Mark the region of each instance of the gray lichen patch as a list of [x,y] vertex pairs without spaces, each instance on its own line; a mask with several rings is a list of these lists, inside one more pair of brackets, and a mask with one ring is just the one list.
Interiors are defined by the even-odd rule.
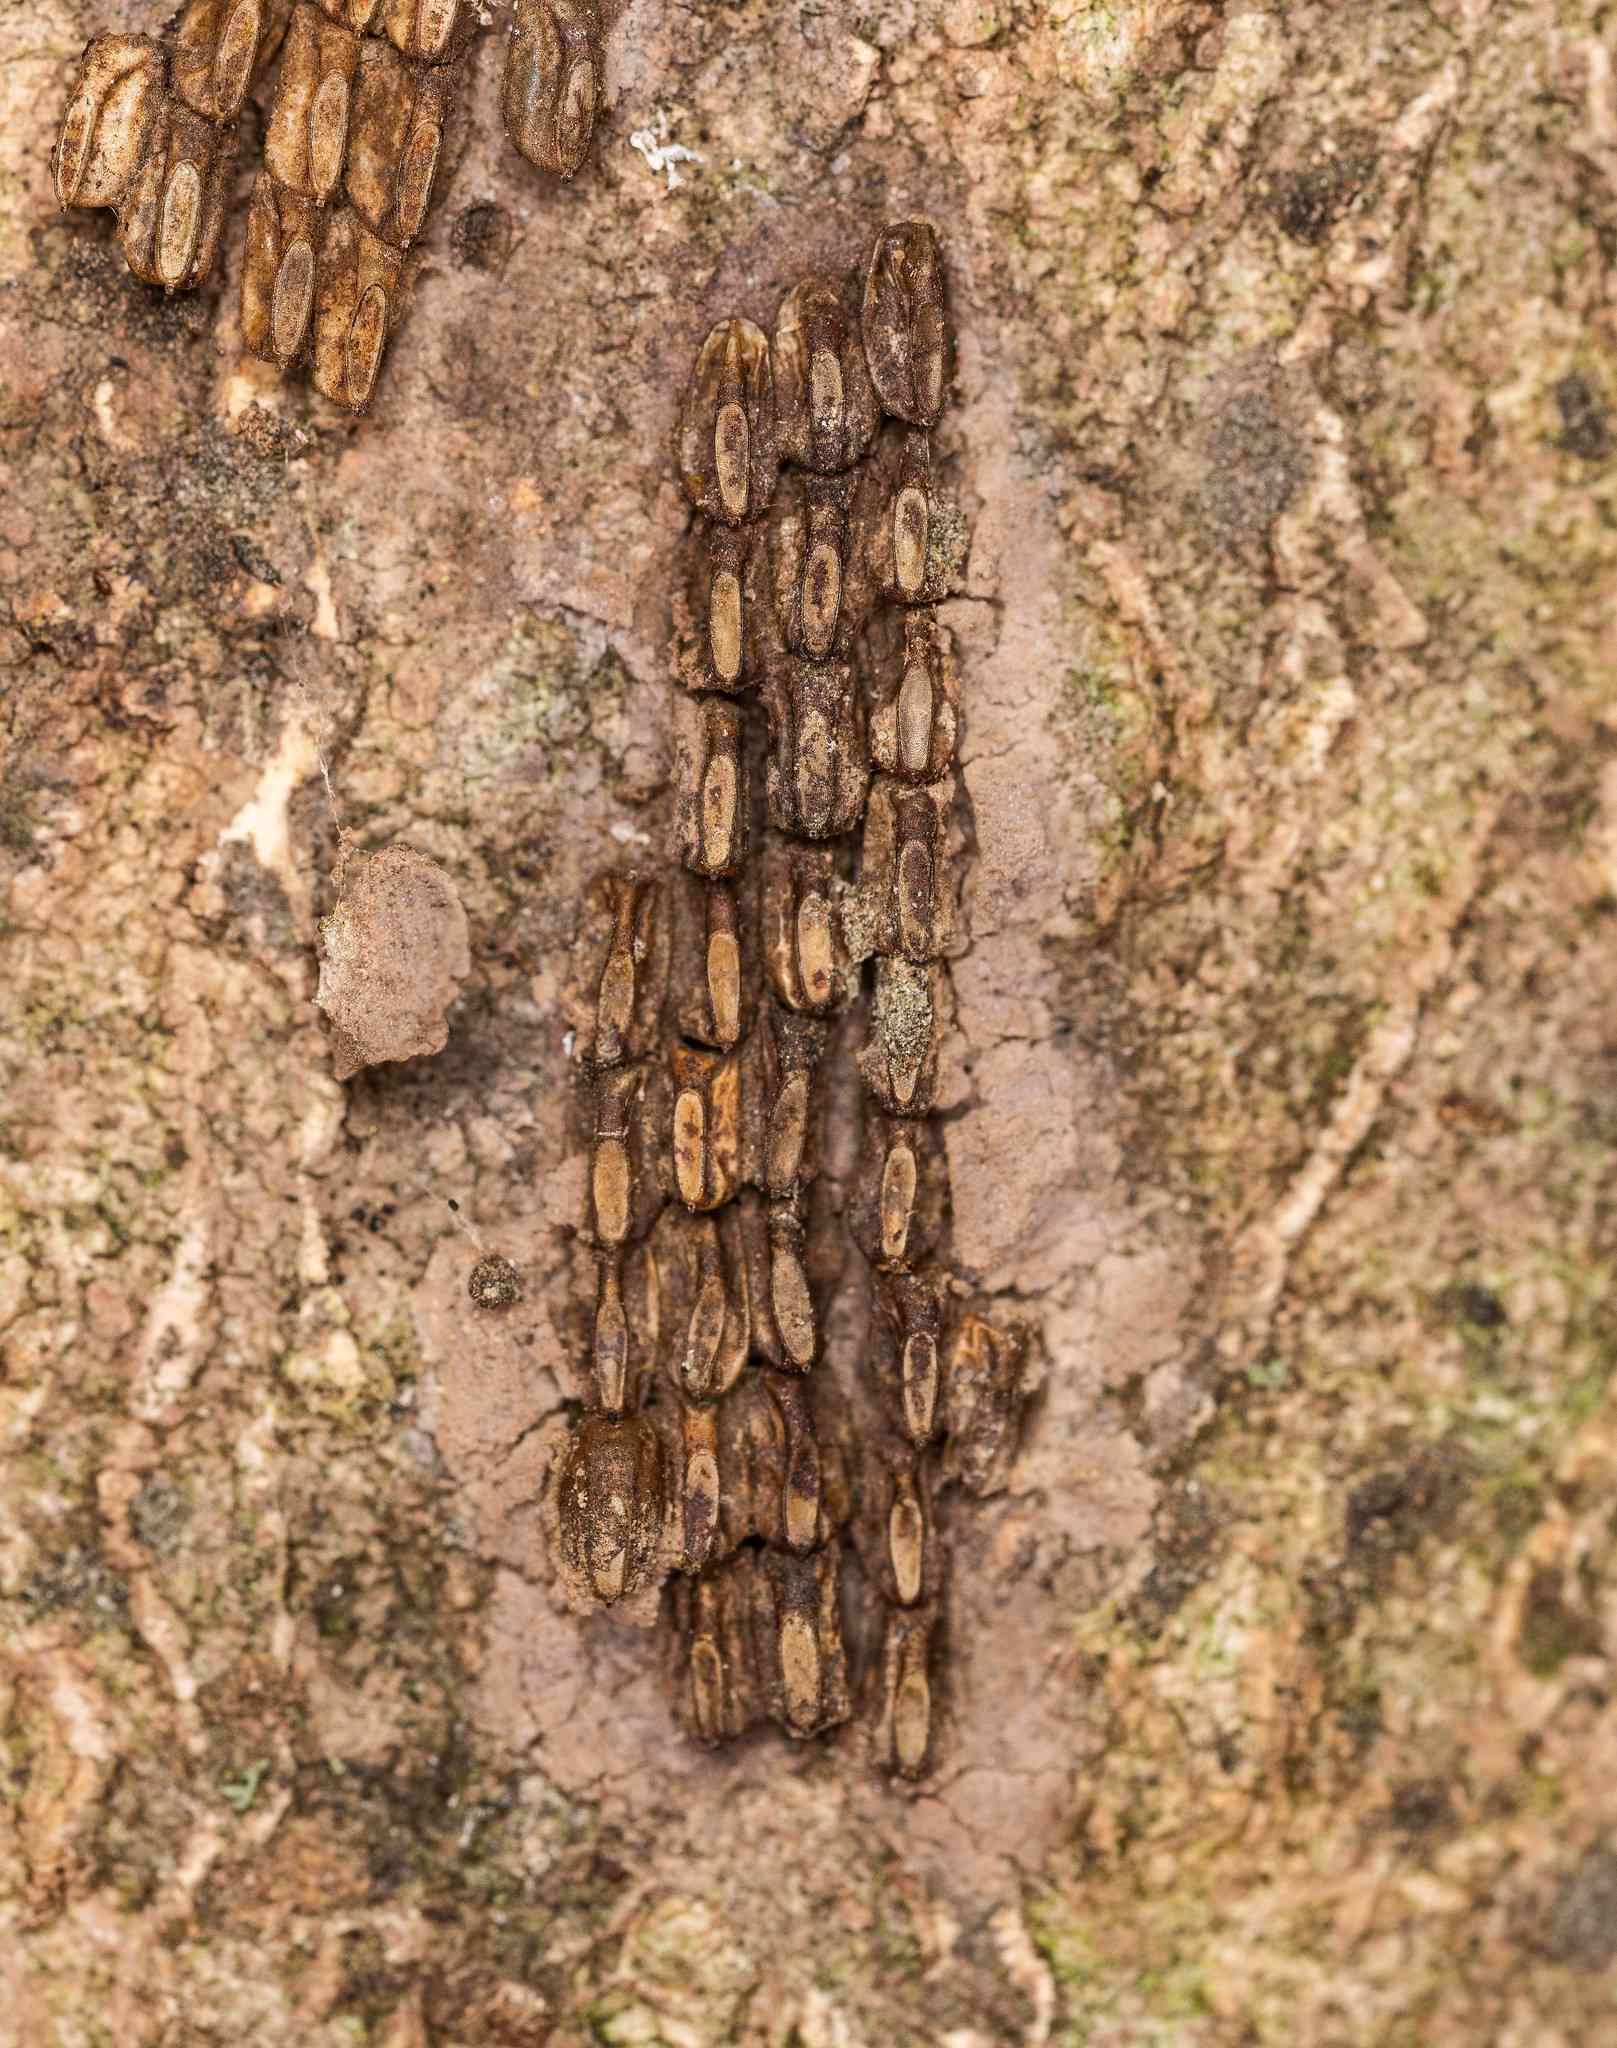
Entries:
[[1227,365],[1213,381],[1200,406],[1192,443],[1200,477],[1191,494],[1194,508],[1210,534],[1230,551],[1263,542],[1309,476],[1312,457],[1301,423],[1296,380],[1261,350]]
[[471,967],[466,911],[449,877],[425,855],[405,845],[392,845],[372,855],[346,856],[339,869],[337,906],[319,925],[321,965],[315,1000],[331,1021],[335,1079],[346,1080],[364,1066],[438,1053],[448,1041],[447,1013]]

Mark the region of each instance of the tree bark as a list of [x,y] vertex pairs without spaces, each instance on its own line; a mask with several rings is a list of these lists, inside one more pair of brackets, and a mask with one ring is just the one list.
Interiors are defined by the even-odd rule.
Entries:
[[[128,277],[106,215],[57,212],[47,158],[79,47],[93,30],[157,28],[136,0],[26,0],[0,23],[0,423],[10,475],[0,508],[0,1457],[0,1900],[16,1971],[0,2038],[35,2044],[805,2043],[1578,2044],[1604,2037],[1617,1945],[1614,1209],[1617,91],[1610,10],[1591,1],[881,0],[856,8],[627,5],[608,28],[604,106],[587,167],[559,188],[506,147],[497,110],[503,35],[479,38],[413,301],[360,422],[241,353],[239,211],[213,284],[172,300]],[[666,850],[675,405],[701,335],[732,311],[764,323],[804,271],[850,263],[882,222],[924,211],[945,237],[960,367],[939,443],[973,538],[948,616],[960,648],[971,853],[947,1100],[956,1264],[1039,1329],[1044,1378],[1007,1492],[950,1516],[947,1742],[930,1781],[898,1791],[870,1772],[867,1736],[697,1755],[675,1733],[651,1634],[562,1612],[546,1555],[543,1484],[574,1386],[571,1241],[581,1192],[560,1001],[579,890],[603,863]],[[442,1054],[337,1081],[313,989],[340,828],[366,849],[405,841],[452,875],[470,917],[472,962]],[[520,1301],[467,1293],[489,1254],[518,1269]]]

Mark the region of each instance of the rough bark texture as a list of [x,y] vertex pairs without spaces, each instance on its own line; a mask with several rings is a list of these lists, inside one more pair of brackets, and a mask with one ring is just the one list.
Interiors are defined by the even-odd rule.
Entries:
[[[931,0],[626,7],[610,25],[596,151],[571,188],[546,185],[500,138],[496,36],[473,48],[466,127],[371,417],[356,424],[241,356],[239,211],[215,286],[170,302],[129,280],[106,217],[57,214],[46,159],[68,77],[90,31],[156,27],[143,0],[24,0],[0,18],[0,735],[0,1191],[0,1900],[8,1976],[0,2039],[26,2044],[804,2043],[1579,2044],[1606,2038],[1617,1949],[1617,1397],[1612,1390],[1617,974],[1617,424],[1617,23],[1596,1]],[[860,1744],[695,1756],[673,1735],[647,1635],[560,1612],[535,1501],[574,1384],[570,1245],[579,1192],[558,1001],[580,882],[608,856],[666,844],[669,576],[685,515],[669,471],[675,398],[699,336],[720,312],[768,320],[785,285],[918,209],[945,231],[961,345],[959,394],[941,433],[975,531],[959,636],[975,848],[948,1131],[961,1261],[1042,1324],[1047,1379],[1009,1495],[954,1527],[948,1744],[938,1776],[912,1795],[870,1779]],[[450,872],[470,915],[473,964],[443,1054],[336,1083],[313,988],[337,842],[320,756],[356,845],[408,840]],[[521,1282],[479,1293],[448,1199]],[[671,190],[630,134],[699,150]]]

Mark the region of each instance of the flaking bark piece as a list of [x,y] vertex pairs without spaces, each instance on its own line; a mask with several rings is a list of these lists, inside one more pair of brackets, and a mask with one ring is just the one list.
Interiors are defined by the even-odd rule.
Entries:
[[770,347],[781,457],[823,474],[848,470],[864,456],[880,421],[880,407],[870,375],[861,333],[858,293],[849,281],[817,277],[804,280],[791,291],[781,305]]
[[309,0],[300,0],[292,16],[282,56],[264,150],[264,166],[283,188],[324,205],[331,201],[341,185],[349,144],[355,85],[362,47],[360,38],[323,15]]
[[119,208],[145,162],[156,123],[164,107],[166,70],[163,50],[153,38],[141,35],[101,35],[86,44],[53,151],[53,177],[60,205]]
[[861,845],[858,893],[860,924],[868,944],[878,953],[899,955],[918,963],[936,960],[951,948],[956,926],[954,858],[950,842],[950,819],[955,797],[953,780],[919,787],[879,776],[870,792]]
[[362,46],[349,132],[345,179],[347,197],[357,215],[372,232],[397,249],[406,250],[421,231],[429,206],[442,146],[444,124],[459,80],[458,67],[410,64],[385,42],[369,37]]
[[1031,1353],[1028,1330],[1019,1323],[998,1322],[971,1308],[960,1315],[947,1348],[943,1376],[943,1424],[947,1433],[942,1474],[981,1498],[1004,1488],[1018,1448],[1022,1409],[1029,1389],[1027,1379]]
[[917,964],[901,957],[879,957],[865,1043],[858,1056],[860,1075],[875,1101],[891,1115],[904,1116],[928,1115],[936,1103],[944,978],[936,964]]
[[634,1592],[646,1579],[657,1551],[664,1509],[662,1453],[656,1430],[645,1416],[609,1417],[592,1414],[580,1424],[561,1468],[559,1506],[562,1568],[575,1594],[609,1605]]
[[685,1402],[714,1402],[726,1394],[739,1378],[747,1361],[751,1338],[751,1303],[747,1263],[742,1249],[739,1214],[730,1206],[714,1216],[697,1216],[671,1204],[658,1220],[650,1246],[657,1272],[659,1361],[673,1391]]
[[673,606],[675,668],[680,681],[687,690],[738,693],[749,689],[760,677],[773,644],[768,592],[768,563],[762,528],[757,522],[735,528],[705,522],[686,538],[683,549],[683,573],[675,590]]
[[897,605],[936,604],[946,596],[961,569],[964,551],[964,529],[952,506],[946,505],[936,486],[928,434],[918,430],[890,429],[880,438],[871,460],[860,473],[853,507],[854,549],[849,575],[850,594],[863,617],[878,600]]
[[935,227],[921,217],[887,225],[876,237],[866,263],[862,299],[862,331],[870,375],[881,404],[888,413],[916,427],[929,428],[937,422],[946,396],[952,353],[941,250]]
[[939,1428],[944,1355],[946,1289],[943,1277],[934,1269],[918,1273],[878,1272],[873,1276],[873,1310],[867,1340],[867,1370],[893,1421],[917,1449],[926,1447]]
[[516,0],[502,83],[501,102],[505,129],[514,147],[534,166],[567,180],[577,173],[587,154],[601,91],[601,28],[598,8],[589,0]]
[[681,872],[671,878],[668,889],[670,916],[672,1022],[682,1036],[722,1051],[732,1049],[749,1031],[755,1004],[756,958],[755,937],[741,897],[746,884],[709,881]]
[[337,905],[320,924],[320,977],[315,999],[331,1021],[335,1079],[345,1080],[362,1067],[439,1052],[448,1039],[447,1011],[470,969],[468,922],[452,881],[429,857],[405,845],[392,845],[374,854],[346,856],[339,868]]
[[633,872],[596,876],[585,891],[562,1008],[574,1035],[574,1057],[598,1069],[645,1056],[658,1041],[662,1005],[668,976],[669,920],[656,879]]
[[170,44],[171,89],[194,112],[215,123],[234,123],[256,70],[270,27],[270,0],[187,0]]
[[933,1644],[940,1627],[937,1606],[924,1605],[914,1608],[891,1608],[887,1611],[877,1678],[879,1689],[877,1747],[885,1768],[912,1781],[924,1777],[935,1742],[937,1713],[932,1680]]
[[859,1162],[847,1212],[851,1234],[868,1263],[881,1269],[914,1269],[935,1252],[942,1230],[947,1204],[947,1174],[941,1139],[935,1125],[928,1120],[870,1115],[866,1118]]
[[762,854],[762,948],[766,974],[776,999],[791,1010],[826,1016],[843,1003],[849,991],[849,967],[841,914],[841,889],[837,849],[767,834]]
[[770,822],[776,829],[819,840],[834,837],[854,829],[861,815],[869,776],[863,701],[851,665],[842,661],[814,662],[786,656],[771,665],[761,692],[769,723],[767,790]]
[[756,325],[744,319],[729,319],[715,326],[704,341],[683,400],[676,435],[677,464],[684,492],[697,510],[731,527],[759,517],[767,510],[775,484],[778,463],[775,397],[768,339]]
[[785,651],[819,661],[847,651],[852,639],[853,613],[845,598],[851,542],[849,517],[853,496],[853,479],[844,477],[817,478],[788,471],[781,477],[766,525],[774,634]]
[[380,25],[387,38],[401,55],[423,65],[444,65],[460,54],[469,41],[478,21],[475,0],[382,0]]
[[140,170],[119,209],[122,242],[129,269],[143,281],[173,291],[192,288],[209,274],[216,254],[232,184],[236,139],[235,130],[221,131],[171,97],[158,113]]
[[312,335],[316,285],[326,217],[317,202],[280,187],[268,172],[260,170],[255,181],[248,211],[241,293],[241,323],[245,346],[257,357],[287,369],[307,355]]
[[352,411],[362,411],[370,399],[388,338],[402,311],[402,259],[398,253],[371,233],[348,208],[330,214],[318,263],[313,338],[313,383],[321,394]]
[[674,704],[674,796],[676,833],[682,860],[689,871],[715,880],[737,874],[744,864],[748,839],[749,788],[741,708],[721,696],[681,697]]
[[872,758],[877,768],[908,782],[935,782],[947,774],[955,761],[960,731],[960,685],[950,635],[929,607],[881,608],[870,621],[859,643],[858,663],[865,681],[869,710],[869,739]]

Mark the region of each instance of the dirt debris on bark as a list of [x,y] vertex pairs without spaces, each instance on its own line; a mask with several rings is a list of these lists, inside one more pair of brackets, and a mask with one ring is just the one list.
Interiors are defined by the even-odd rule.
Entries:
[[470,969],[467,918],[451,880],[438,865],[411,847],[395,843],[366,856],[344,847],[333,882],[336,902],[319,924],[320,973],[314,1000],[332,1023],[333,1077],[342,1082],[364,1067],[435,1054],[448,1042],[450,1010]]
[[[499,136],[497,37],[473,45],[466,145],[423,243],[430,264],[363,424],[242,357],[229,238],[217,287],[171,301],[129,282],[108,223],[57,211],[47,161],[63,93],[88,34],[156,27],[132,1],[32,0],[0,19],[0,747],[0,1499],[0,1879],[21,2044],[699,2042],[1582,2044],[1609,2024],[1617,1396],[1612,1379],[1617,812],[1611,717],[1617,184],[1607,15],[1590,0],[1212,6],[1204,0],[884,0],[852,10],[623,7],[608,27],[595,157],[565,193],[541,192]],[[583,877],[667,848],[668,587],[683,516],[670,470],[673,394],[718,311],[767,321],[790,280],[920,211],[943,223],[960,332],[960,395],[940,442],[972,539],[955,600],[973,853],[947,1102],[958,1250],[1043,1333],[1045,1385],[1012,1482],[955,1550],[946,1772],[913,1796],[871,1782],[856,1746],[703,1759],[676,1745],[640,1632],[560,1613],[540,1538],[544,1473],[572,1397],[574,1164],[560,982]],[[334,1084],[313,990],[337,844],[318,769],[323,751],[365,845],[405,841],[457,878],[472,959],[445,1049]],[[467,1291],[480,1255],[510,1260],[523,1295],[493,1312]]]

